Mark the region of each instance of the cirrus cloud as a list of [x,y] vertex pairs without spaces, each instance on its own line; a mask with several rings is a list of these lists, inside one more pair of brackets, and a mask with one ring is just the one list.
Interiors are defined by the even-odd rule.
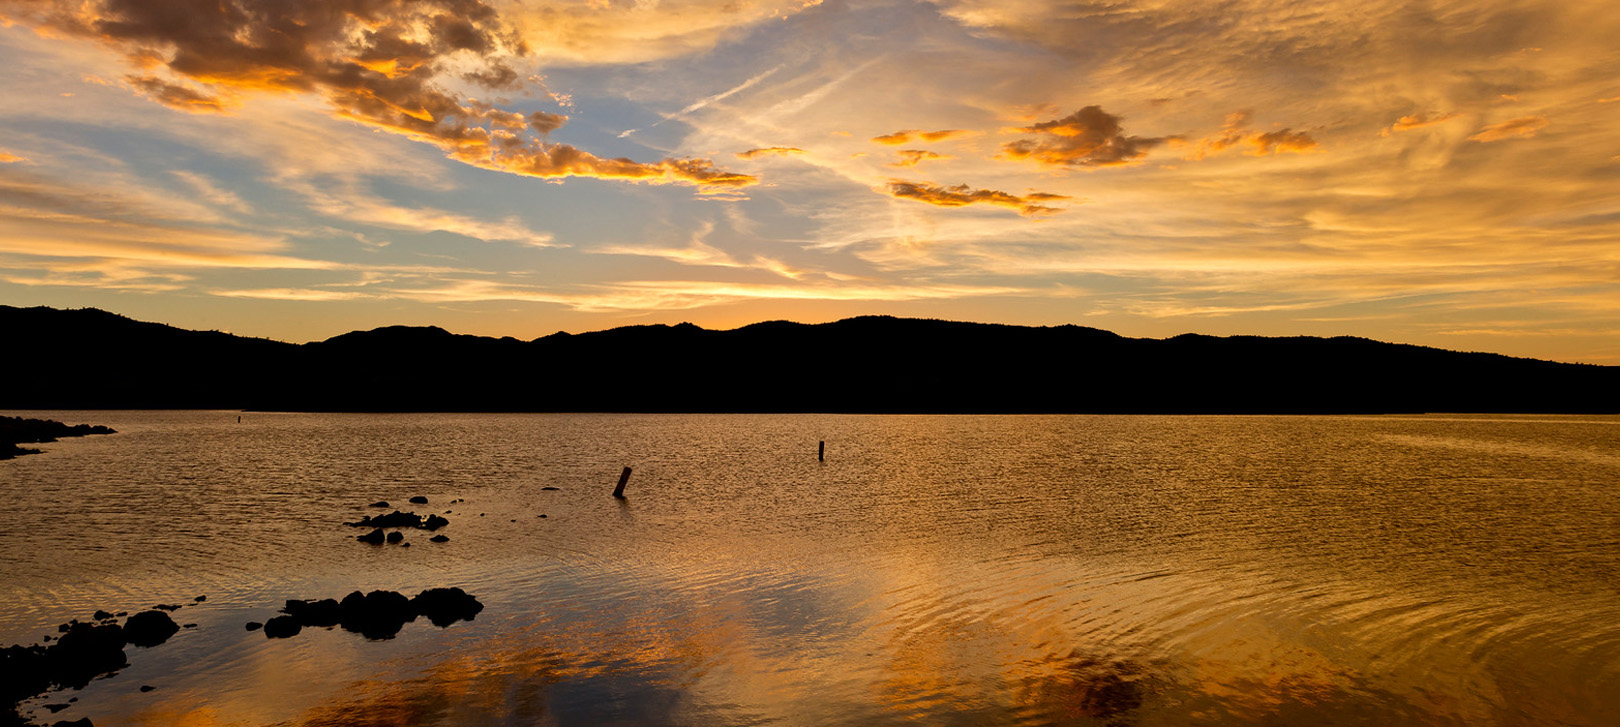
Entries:
[[1550,125],[1550,121],[1544,117],[1536,116],[1528,116],[1513,119],[1496,124],[1487,125],[1474,134],[1468,137],[1469,140],[1485,143],[1520,137],[1526,138],[1535,136],[1540,130]]

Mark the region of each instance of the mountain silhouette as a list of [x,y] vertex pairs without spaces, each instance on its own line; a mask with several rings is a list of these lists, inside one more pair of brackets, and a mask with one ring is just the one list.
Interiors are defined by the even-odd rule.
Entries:
[[963,413],[1328,413],[1469,412],[1612,413],[1620,411],[1620,367],[1562,363],[1346,338],[1179,335],[1168,339],[1139,339],[1075,325],[1036,327],[869,316],[811,325],[772,320],[722,332],[688,324],[631,326],[580,334],[557,333],[529,341],[454,334],[436,327],[391,326],[300,344],[179,329],[92,309],[0,308],[0,324],[9,339],[0,409],[114,408],[210,408],[313,411],[588,411]]

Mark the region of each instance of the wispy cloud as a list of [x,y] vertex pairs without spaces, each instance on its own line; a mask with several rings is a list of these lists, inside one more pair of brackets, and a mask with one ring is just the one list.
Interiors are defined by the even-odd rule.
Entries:
[[1538,116],[1528,116],[1513,119],[1499,123],[1485,126],[1467,139],[1484,143],[1513,138],[1526,138],[1535,136],[1539,131],[1549,126],[1551,122],[1546,118]]
[[823,301],[900,301],[965,298],[1026,293],[1023,288],[1001,286],[812,284],[796,285],[698,281],[637,281],[605,286],[583,292],[568,292],[474,280],[458,280],[427,287],[390,291],[389,296],[432,302],[515,301],[554,303],[585,312],[637,311],[688,309],[756,300]]
[[904,168],[914,167],[925,161],[947,159],[953,157],[926,150],[907,149],[898,151],[899,160],[889,166]]
[[1380,136],[1386,136],[1413,129],[1432,126],[1444,123],[1457,117],[1456,112],[1440,114],[1416,114],[1402,116],[1389,126],[1380,131]]

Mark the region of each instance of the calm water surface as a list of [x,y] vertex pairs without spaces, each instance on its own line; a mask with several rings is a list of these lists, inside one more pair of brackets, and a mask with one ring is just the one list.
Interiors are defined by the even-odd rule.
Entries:
[[[1620,725],[1620,417],[1237,417],[694,415],[327,415],[218,412],[6,412],[111,425],[121,433],[41,445],[46,453],[0,463],[0,643],[34,643],[65,619],[209,596],[176,619],[198,624],[154,649],[129,648],[130,668],[79,691],[27,703],[80,701],[50,720],[90,717],[98,727],[155,725]],[[420,620],[385,642],[323,628],[275,641],[242,626],[269,618],[286,598],[340,597],[352,589],[416,590],[461,585],[487,605],[477,619],[440,629]],[[444,545],[410,533],[411,547],[360,545],[345,526],[380,498],[421,513],[451,511]],[[608,494],[624,465],[634,467],[625,502]]]

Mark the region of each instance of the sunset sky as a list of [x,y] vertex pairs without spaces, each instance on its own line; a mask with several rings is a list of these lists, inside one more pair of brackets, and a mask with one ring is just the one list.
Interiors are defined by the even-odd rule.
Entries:
[[1571,361],[1620,365],[1620,13],[1612,0],[1282,2],[978,0],[0,0],[0,304],[99,307],[144,320],[301,342],[387,324],[438,325],[456,332],[520,337],[682,320],[717,329],[782,318],[811,323],[874,313],[1040,325],[1071,323],[1153,338],[1177,334],[1343,335]]

